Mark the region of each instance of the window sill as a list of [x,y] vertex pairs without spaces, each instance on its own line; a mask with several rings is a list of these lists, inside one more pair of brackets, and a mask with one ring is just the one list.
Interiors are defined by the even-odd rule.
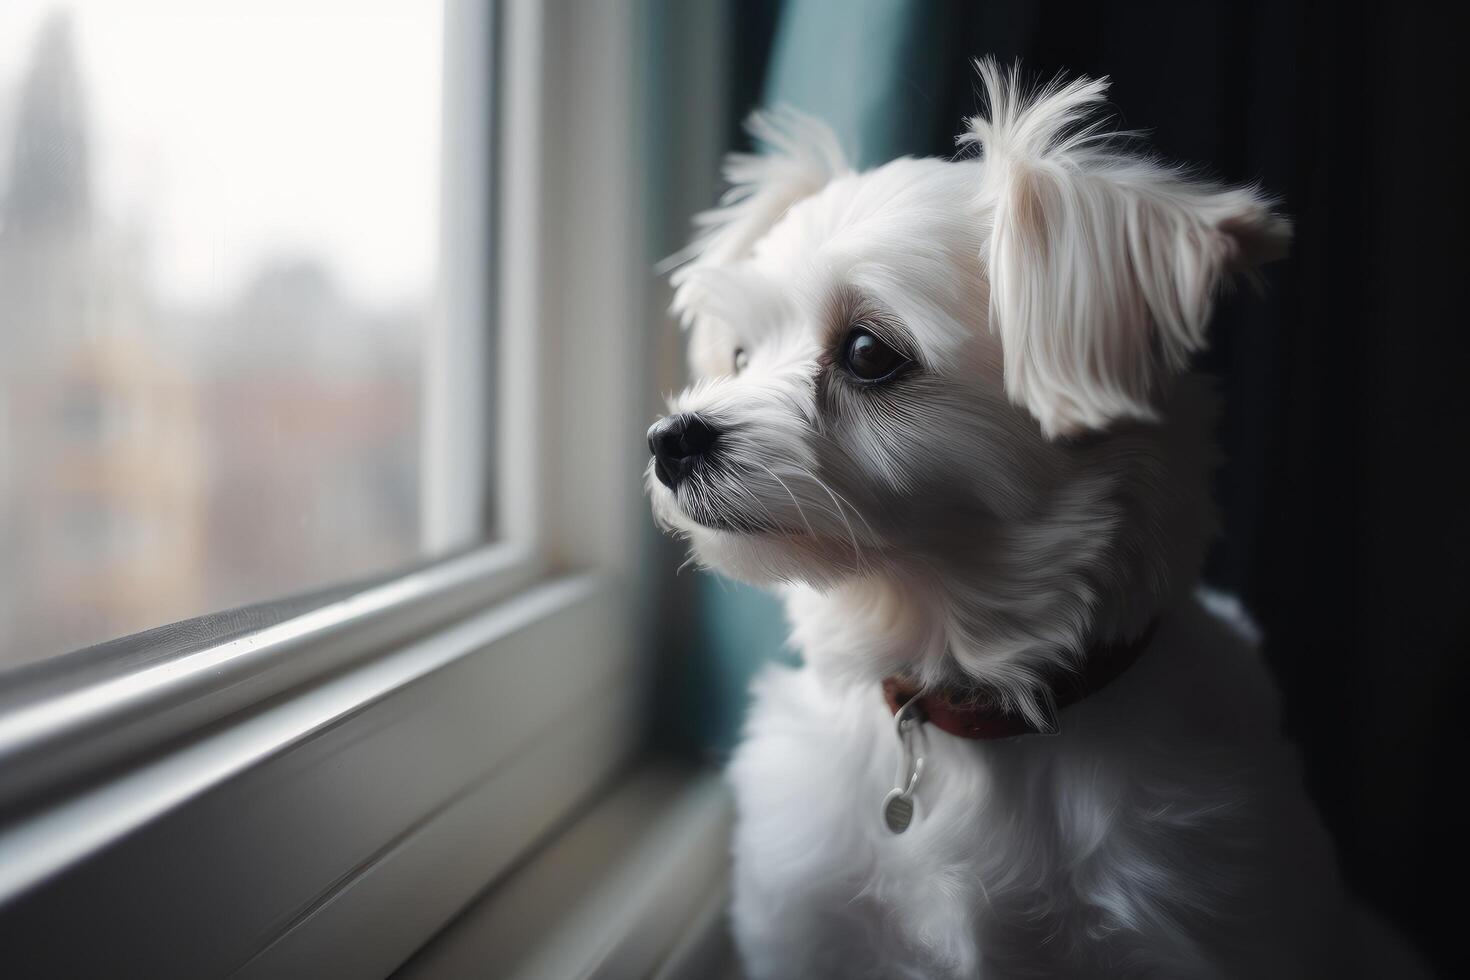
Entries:
[[22,669],[11,678],[0,699],[0,813],[21,811],[63,787],[190,735],[206,725],[413,640],[527,586],[539,568],[521,547],[496,544],[362,588],[335,590],[324,602],[305,606],[294,599],[206,617],[114,641]]
[[637,772],[503,882],[475,901],[394,975],[399,980],[437,980],[482,975],[493,965],[495,975],[517,980],[646,977],[667,980],[737,976],[725,922],[731,806],[719,777],[653,766]]
[[[100,976],[124,962],[138,975],[323,975],[308,964],[332,963],[332,974],[383,976],[415,951],[466,903],[625,765],[640,736],[637,655],[627,639],[626,600],[605,577],[581,576],[542,584],[312,683],[200,728],[119,770],[104,770],[17,815],[0,818],[0,923],[8,966],[27,976]],[[86,942],[76,942],[77,922],[87,923]]]

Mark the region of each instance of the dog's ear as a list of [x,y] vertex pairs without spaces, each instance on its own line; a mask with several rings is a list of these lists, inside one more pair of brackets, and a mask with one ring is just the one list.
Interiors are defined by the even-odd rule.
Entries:
[[1122,418],[1154,418],[1150,399],[1169,376],[1186,368],[1190,354],[1203,347],[1215,295],[1232,277],[1285,254],[1292,230],[1256,187],[1230,188],[1189,178],[1185,173],[1120,149],[1119,136],[1104,132],[1096,118],[1108,80],[1057,81],[1029,95],[1023,92],[1016,68],[1004,72],[992,61],[977,62],[987,95],[988,113],[972,119],[960,142],[978,142],[984,159],[980,205],[992,220],[985,258],[989,277],[991,326],[1001,334],[1007,393],[1036,417],[1048,438],[1101,429]]
[[832,178],[849,171],[837,137],[830,128],[818,120],[785,106],[753,113],[746,121],[746,129],[764,152],[728,154],[722,173],[729,186],[717,207],[696,216],[693,222],[701,230],[689,247],[667,260],[666,267],[677,267],[670,280],[675,288],[673,311],[687,327],[708,291],[709,277],[700,276],[699,270],[732,264],[748,256],[754,244],[772,228],[793,204],[820,191]]

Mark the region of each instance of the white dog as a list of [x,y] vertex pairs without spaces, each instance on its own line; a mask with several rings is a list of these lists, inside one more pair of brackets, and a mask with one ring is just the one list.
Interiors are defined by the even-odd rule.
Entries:
[[1213,521],[1208,495],[1210,392],[1184,370],[1205,339],[1213,298],[1234,277],[1286,252],[1291,228],[1258,189],[1221,187],[1133,152],[1094,121],[1107,84],[1082,78],[1025,93],[1015,74],[981,62],[988,108],[960,139],[979,150],[970,160],[901,159],[863,174],[849,170],[830,131],[790,111],[755,116],[750,128],[771,153],[729,158],[730,190],[675,273],[675,309],[691,327],[696,382],[650,432],[649,488],[658,520],[688,538],[699,561],[743,580],[782,588],[804,667],[766,669],[730,773],[738,803],[733,920],[746,967],[753,977],[1335,977],[1371,971],[1352,942],[1362,927],[1338,881],[1331,845],[1301,788],[1296,755],[1280,734],[1276,695],[1244,620],[1194,588]]

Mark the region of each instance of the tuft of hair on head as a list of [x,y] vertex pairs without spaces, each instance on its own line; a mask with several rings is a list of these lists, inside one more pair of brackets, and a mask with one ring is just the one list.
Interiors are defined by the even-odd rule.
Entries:
[[1226,187],[1130,150],[1120,134],[1108,130],[1100,113],[1108,87],[1108,79],[1060,78],[1028,90],[1017,65],[1005,70],[990,58],[975,62],[984,90],[984,108],[957,141],[979,147],[983,162],[978,204],[991,223],[983,256],[990,286],[990,324],[1001,336],[1008,396],[1031,412],[1049,439],[1103,429],[1121,419],[1154,420],[1153,400],[1170,376],[1187,369],[1190,355],[1206,346],[1206,329],[1217,293],[1234,277],[1286,254],[1292,227],[1257,186]]
[[768,232],[794,204],[819,192],[831,179],[850,171],[836,135],[826,124],[785,105],[751,113],[744,126],[761,152],[727,154],[722,173],[729,186],[716,208],[695,215],[694,222],[699,231],[691,245],[667,259],[662,268],[674,270],[670,280],[675,289],[672,311],[686,328],[709,291],[710,277],[700,275],[700,269],[733,264],[748,256],[756,242]]

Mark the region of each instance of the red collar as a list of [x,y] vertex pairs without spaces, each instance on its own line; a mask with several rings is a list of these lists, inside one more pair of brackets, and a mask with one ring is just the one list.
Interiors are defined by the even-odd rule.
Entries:
[[[881,682],[885,699],[893,714],[916,697],[922,718],[944,732],[966,739],[998,739],[1030,734],[1048,734],[1019,714],[1005,710],[979,688],[948,688],[926,691],[906,678],[891,676]],[[1058,711],[1100,690],[1120,675],[1139,658],[1154,636],[1157,625],[1156,619],[1136,638],[1128,642],[1096,646],[1090,649],[1080,672],[1063,675],[1051,685],[1052,705]]]

